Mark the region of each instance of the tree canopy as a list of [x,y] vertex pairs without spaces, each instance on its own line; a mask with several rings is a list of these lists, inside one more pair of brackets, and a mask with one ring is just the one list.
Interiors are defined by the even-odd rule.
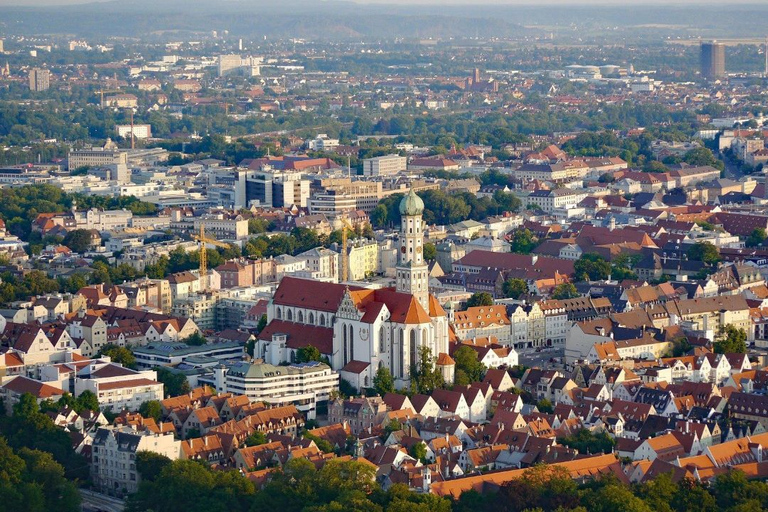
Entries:
[[466,307],[488,306],[492,306],[494,303],[493,296],[486,292],[476,292],[467,300]]

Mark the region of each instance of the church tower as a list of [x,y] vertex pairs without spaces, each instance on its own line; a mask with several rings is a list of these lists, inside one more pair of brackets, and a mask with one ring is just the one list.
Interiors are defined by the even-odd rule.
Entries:
[[424,203],[412,189],[401,201],[399,207],[401,215],[400,249],[396,271],[397,278],[396,290],[403,293],[412,294],[419,302],[425,310],[429,311],[429,297],[428,292],[429,272],[423,256],[423,225],[422,216],[424,208]]

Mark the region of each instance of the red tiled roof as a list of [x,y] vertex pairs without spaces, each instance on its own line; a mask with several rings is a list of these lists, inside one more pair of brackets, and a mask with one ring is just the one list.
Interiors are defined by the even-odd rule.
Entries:
[[287,334],[287,347],[293,349],[298,349],[309,345],[313,345],[319,350],[321,354],[328,355],[333,353],[333,328],[320,327],[296,323],[280,320],[272,320],[259,334],[258,339],[267,341],[272,339],[273,334]]
[[130,380],[111,382],[99,383],[98,387],[100,391],[110,390],[115,389],[119,389],[142,386],[153,385],[159,384],[159,382],[149,379],[133,379],[135,380]]
[[28,393],[39,399],[49,398],[55,396],[62,396],[65,392],[58,388],[24,376],[17,376],[2,386],[2,388],[13,392],[19,395]]

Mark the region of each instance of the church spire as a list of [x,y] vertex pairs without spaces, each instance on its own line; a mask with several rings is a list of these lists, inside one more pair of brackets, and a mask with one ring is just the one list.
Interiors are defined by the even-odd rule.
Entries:
[[428,268],[424,261],[423,252],[423,223],[422,216],[425,205],[412,188],[409,192],[400,202],[399,209],[401,215],[400,248],[398,259],[396,287],[398,292],[412,294],[428,312],[429,308],[428,301]]

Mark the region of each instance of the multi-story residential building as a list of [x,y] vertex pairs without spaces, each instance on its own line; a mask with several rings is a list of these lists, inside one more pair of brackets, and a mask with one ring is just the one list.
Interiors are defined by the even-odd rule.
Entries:
[[50,86],[50,72],[48,69],[34,68],[29,71],[29,90],[35,92],[40,92],[47,91]]
[[509,344],[511,339],[511,331],[510,320],[507,315],[506,306],[500,305],[488,306],[471,307],[464,311],[459,311],[454,313],[452,323],[457,336],[461,340],[480,337],[495,337],[501,345],[505,345]]
[[237,54],[231,54],[227,55],[218,55],[218,76],[223,77],[238,71],[243,64],[243,60],[241,56]]
[[215,268],[220,276],[222,289],[238,287],[250,286],[254,284],[253,271],[253,266],[246,261],[231,260]]
[[545,342],[547,346],[553,346],[560,347],[564,346],[567,334],[571,327],[572,323],[569,319],[566,306],[560,301],[556,300],[540,301],[539,305],[545,318]]
[[510,323],[510,340],[515,349],[520,349],[538,347],[544,346],[546,334],[546,318],[538,302],[531,304],[516,304],[512,306],[508,312],[508,316]]
[[165,314],[170,313],[172,305],[172,297],[170,283],[164,279],[145,279],[147,278],[130,283],[126,283],[120,286],[128,299],[128,308],[148,308],[153,309]]
[[277,406],[292,404],[300,411],[305,413],[308,419],[314,419],[316,412],[317,403],[329,400],[332,392],[338,389],[339,375],[324,363],[314,362],[281,366],[274,366],[266,363],[254,364],[243,362],[227,367],[222,365],[214,369],[214,374],[211,383],[217,391],[246,395],[252,402],[263,401]]
[[371,177],[388,176],[407,171],[407,158],[393,154],[370,158],[363,160],[363,175],[367,177]]
[[216,329],[216,308],[220,298],[220,293],[216,291],[208,291],[206,292],[199,292],[190,294],[185,297],[174,299],[171,312],[174,316],[192,319],[201,330]]
[[181,441],[176,440],[173,433],[162,434],[154,433],[148,430],[138,431],[130,427],[100,427],[94,437],[91,450],[91,477],[94,484],[101,492],[117,496],[122,496],[137,492],[140,480],[140,476],[136,466],[137,453],[141,451],[147,451],[159,454],[174,460],[181,456]]
[[[378,272],[378,245],[375,240],[363,239],[357,239],[348,241],[348,260],[349,264],[348,271],[348,279],[356,281],[362,280],[369,276]],[[341,258],[339,258],[340,263],[341,265]]]
[[328,423],[332,425],[346,422],[349,426],[352,433],[357,435],[374,427],[381,424],[383,418],[387,411],[387,406],[380,397],[342,399],[337,399],[328,405]]
[[540,190],[533,192],[527,196],[527,202],[538,206],[545,212],[550,213],[557,209],[574,207],[586,197],[586,192],[568,189],[564,189],[544,190]]
[[178,300],[187,298],[187,297],[200,291],[200,281],[199,276],[187,271],[171,274],[167,279],[170,287],[172,304],[175,304]]
[[339,261],[340,257],[339,253],[325,248],[315,248],[300,254],[296,257],[306,261],[306,269],[314,278],[328,280],[337,282],[339,278],[339,271],[340,265]]
[[71,383],[63,383],[76,397],[87,390],[93,392],[96,396],[102,409],[110,409],[116,412],[126,409],[136,411],[143,402],[154,400],[160,400],[164,399],[163,384],[157,381],[157,373],[152,370],[135,371],[116,364],[93,361],[87,366],[77,371]]

